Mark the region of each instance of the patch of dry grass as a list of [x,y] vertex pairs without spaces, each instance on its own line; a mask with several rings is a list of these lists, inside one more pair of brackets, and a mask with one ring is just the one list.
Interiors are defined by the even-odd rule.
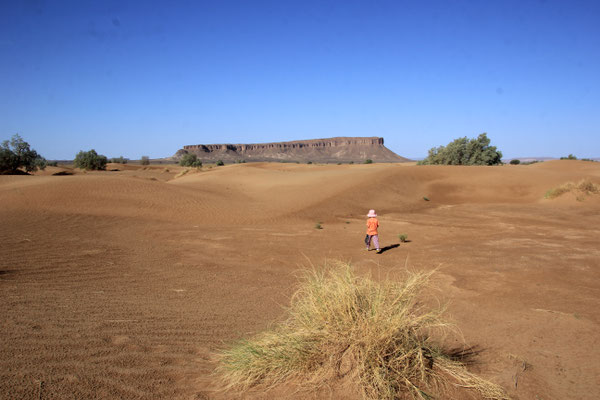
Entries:
[[562,195],[569,192],[573,192],[577,194],[579,200],[583,196],[600,193],[600,185],[594,183],[587,179],[583,179],[577,183],[572,182],[568,182],[557,187],[551,189],[546,192],[544,197],[547,199],[553,199]]
[[184,169],[178,173],[174,178],[178,178],[183,176],[190,172],[190,169]]
[[450,385],[471,389],[488,399],[508,399],[502,388],[469,372],[464,365],[436,340],[453,331],[453,327],[442,318],[444,306],[427,307],[418,300],[427,286],[432,272],[407,273],[402,281],[385,280],[377,282],[368,277],[361,277],[354,274],[350,265],[341,263],[335,267],[313,270],[305,275],[298,290],[293,297],[288,312],[289,317],[283,322],[249,340],[244,340],[221,352],[217,371],[222,378],[225,389],[245,390],[258,385],[268,389],[285,382],[300,382],[307,387],[319,386],[338,378],[349,377],[360,386],[364,399],[394,399],[410,397],[420,399],[429,399],[439,395],[443,397]]

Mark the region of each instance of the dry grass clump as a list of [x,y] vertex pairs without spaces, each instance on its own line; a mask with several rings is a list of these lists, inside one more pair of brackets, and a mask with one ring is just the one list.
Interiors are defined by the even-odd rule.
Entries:
[[175,176],[174,178],[178,178],[183,176],[190,172],[190,169],[186,169],[188,168],[185,169],[181,171],[176,175]]
[[307,273],[292,299],[288,319],[250,340],[244,340],[219,354],[218,372],[223,380],[225,389],[245,390],[256,385],[269,389],[281,383],[292,381],[308,387],[318,386],[342,377],[348,377],[361,388],[363,397],[367,399],[390,399],[407,398],[429,399],[436,395],[443,395],[450,385],[473,389],[486,399],[508,399],[502,388],[467,371],[465,366],[433,339],[450,331],[453,327],[442,319],[444,307],[426,307],[418,300],[432,273],[407,273],[404,280],[377,282],[367,277],[356,276],[348,264],[340,264],[336,268],[317,270]]
[[596,194],[600,193],[600,185],[594,183],[586,179],[584,179],[576,183],[572,182],[568,182],[555,188],[551,189],[546,192],[544,197],[548,199],[552,199],[560,196],[565,193],[572,192],[576,192],[583,196],[587,195]]

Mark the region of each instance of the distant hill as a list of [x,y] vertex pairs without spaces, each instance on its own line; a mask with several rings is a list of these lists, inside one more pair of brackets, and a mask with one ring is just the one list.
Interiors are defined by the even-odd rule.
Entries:
[[186,145],[170,158],[177,161],[184,155],[190,153],[196,154],[203,162],[214,162],[220,160],[226,162],[247,161],[296,162],[317,162],[321,163],[342,162],[350,162],[361,163],[368,159],[374,162],[406,162],[410,160],[396,154],[384,146],[384,139],[379,137],[334,137],[334,138],[267,143],[249,144],[208,144]]

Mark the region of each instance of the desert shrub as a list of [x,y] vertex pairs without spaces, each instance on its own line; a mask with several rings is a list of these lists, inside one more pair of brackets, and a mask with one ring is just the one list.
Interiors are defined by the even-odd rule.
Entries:
[[114,157],[110,159],[110,162],[113,163],[127,164],[128,160],[122,156],[118,157]]
[[354,161],[350,161],[349,164],[354,164]]
[[577,157],[572,154],[567,155],[569,156],[564,157],[560,157],[561,160],[577,160]]
[[47,166],[56,167],[58,166],[58,162],[56,161],[49,161],[45,164],[47,164]]
[[467,139],[467,137],[459,138],[450,143],[446,146],[440,146],[436,148],[431,148],[428,153],[428,157],[416,164],[420,165],[432,165],[436,164],[453,165],[494,165],[501,164],[502,153],[497,150],[495,146],[490,146],[490,141],[486,133],[482,133],[475,139]]
[[202,161],[198,159],[196,154],[191,153],[187,153],[181,158],[180,163],[181,166],[192,167],[198,167],[196,168],[202,167]]
[[398,237],[400,241],[400,242],[405,243],[408,237],[408,235],[404,234],[399,234]]
[[10,140],[4,140],[0,146],[0,173],[7,174],[11,174],[18,173],[19,169],[23,169],[27,172],[33,172],[39,169],[46,169],[47,161],[34,150],[30,148],[30,145],[26,142],[18,134],[14,134]]
[[371,164],[374,162],[370,159],[366,159],[364,162],[364,164]]
[[588,180],[583,179],[578,183],[577,183],[576,187],[579,191],[584,193],[585,194],[596,194],[600,193],[600,185],[594,183]]
[[516,165],[520,164],[520,160],[518,159],[512,159],[510,162],[511,165]]
[[216,163],[216,166],[224,166],[224,162],[222,160],[218,160]]
[[571,192],[575,192],[576,196],[578,194],[578,199],[582,199],[584,195],[585,196],[600,193],[600,185],[594,183],[588,180],[584,179],[576,183],[572,182],[568,182],[557,187],[550,189],[545,193],[544,197],[547,199],[552,199],[560,196],[566,193]]
[[150,160],[148,156],[142,156],[140,160],[140,164],[142,165],[146,165],[146,166],[150,164]]
[[423,196],[423,200],[426,201],[430,201],[430,200],[427,196]]
[[326,385],[328,380],[347,375],[360,389],[365,399],[395,399],[408,397],[426,399],[443,394],[450,384],[474,390],[489,399],[508,399],[502,388],[471,373],[438,338],[454,331],[452,326],[442,318],[444,306],[426,307],[421,298],[432,272],[407,273],[402,281],[383,280],[379,281],[355,275],[349,265],[341,264],[336,268],[327,267],[307,273],[297,291],[292,297],[287,319],[249,340],[243,340],[220,353],[218,370],[225,388],[243,390],[259,384],[267,389],[289,381],[299,382],[307,387]]
[[74,167],[86,170],[105,170],[107,162],[107,157],[103,155],[99,155],[94,149],[86,152],[82,150],[76,156],[74,160]]
[[315,229],[323,229],[322,224],[322,222],[317,222],[315,225]]
[[313,162],[312,161],[308,161],[307,164],[313,164]]

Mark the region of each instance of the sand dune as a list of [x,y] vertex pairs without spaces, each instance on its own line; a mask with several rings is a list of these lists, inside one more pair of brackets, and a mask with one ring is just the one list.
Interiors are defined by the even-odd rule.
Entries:
[[[504,386],[516,398],[595,399],[600,391],[597,338],[600,321],[600,248],[600,195],[543,199],[547,190],[567,182],[587,179],[600,184],[600,162],[554,161],[539,164],[495,167],[452,167],[391,164],[351,165],[313,165],[265,163],[231,165],[178,175],[183,169],[177,166],[150,167],[109,165],[111,171],[52,176],[65,168],[51,168],[34,176],[0,176],[0,287],[3,341],[0,347],[0,398],[230,398],[228,394],[214,392],[211,353],[224,343],[258,332],[283,315],[282,308],[296,284],[295,272],[310,260],[319,265],[327,258],[351,260],[360,272],[393,277],[407,263],[417,269],[438,268],[439,297],[450,301],[449,311],[469,343],[482,349],[476,369],[481,375]],[[365,214],[372,207],[380,214],[382,244],[389,247],[381,256],[362,249]],[[397,234],[406,232],[411,242],[398,246]],[[247,398],[269,398],[270,394],[248,393]],[[284,390],[277,395],[295,397]],[[324,230],[313,229],[321,221]]]

